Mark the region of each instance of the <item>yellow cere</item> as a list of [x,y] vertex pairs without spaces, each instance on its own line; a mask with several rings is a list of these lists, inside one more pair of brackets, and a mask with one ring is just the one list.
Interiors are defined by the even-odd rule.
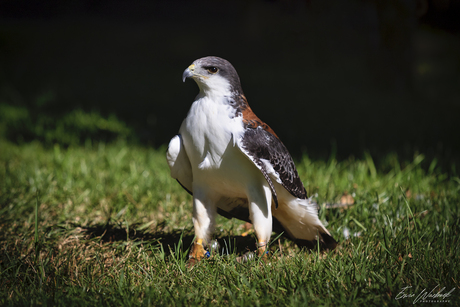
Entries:
[[193,65],[192,63],[188,68],[193,74],[193,79],[196,76],[200,77],[204,79],[208,79],[209,77],[199,74],[194,71],[195,67],[194,63]]

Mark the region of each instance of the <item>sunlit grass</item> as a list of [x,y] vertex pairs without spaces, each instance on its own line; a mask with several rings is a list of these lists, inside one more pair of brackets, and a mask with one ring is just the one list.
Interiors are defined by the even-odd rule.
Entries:
[[[335,251],[327,253],[302,250],[285,238],[274,239],[270,247],[271,255],[268,264],[257,261],[241,264],[235,259],[248,248],[254,249],[254,238],[241,236],[246,230],[243,222],[219,218],[216,236],[225,255],[217,254],[190,269],[186,266],[188,248],[193,238],[191,215],[191,198],[170,176],[164,157],[165,149],[155,149],[129,145],[121,141],[110,145],[102,143],[64,149],[58,145],[46,149],[38,142],[19,146],[1,140],[0,147],[0,270],[0,305],[7,305],[182,305],[307,305],[412,304],[413,298],[395,299],[403,287],[411,286],[409,293],[417,294],[438,285],[446,288],[444,294],[455,288],[447,299],[452,303],[459,299],[459,205],[460,179],[455,175],[448,177],[437,170],[435,162],[427,169],[422,168],[423,155],[415,155],[412,161],[399,161],[396,155],[387,156],[386,165],[375,165],[371,156],[366,154],[364,159],[313,161],[306,157],[297,162],[299,173],[308,191],[320,205],[320,215],[333,235],[341,243]],[[345,194],[353,197],[354,205],[334,207]]]

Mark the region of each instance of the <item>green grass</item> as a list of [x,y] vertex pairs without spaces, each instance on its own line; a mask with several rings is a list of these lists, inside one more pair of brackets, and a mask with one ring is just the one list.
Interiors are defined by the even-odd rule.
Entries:
[[[243,222],[219,218],[215,236],[229,255],[216,254],[191,269],[186,268],[187,253],[193,238],[191,215],[191,197],[170,177],[164,156],[165,148],[158,150],[128,144],[122,141],[111,144],[85,142],[85,146],[68,147],[44,147],[37,142],[18,145],[0,140],[0,305],[73,305],[84,306],[107,305],[119,306],[182,305],[242,305],[246,306],[285,305],[411,305],[416,297],[396,299],[404,287],[412,286],[405,293],[418,295],[439,285],[446,293],[454,289],[448,298],[451,304],[458,304],[460,291],[459,272],[460,255],[459,224],[460,180],[455,174],[450,176],[440,173],[434,161],[424,161],[423,155],[415,155],[412,161],[404,163],[394,155],[388,155],[381,165],[375,165],[371,156],[338,162],[332,157],[327,161],[313,161],[306,157],[297,162],[300,175],[308,191],[320,205],[320,217],[328,222],[328,228],[340,243],[336,251],[320,253],[299,248],[289,240],[273,236],[269,263],[254,261],[244,264],[237,263],[236,258],[248,248],[254,250],[254,238],[241,236],[246,230]],[[345,192],[354,197],[354,206],[332,208],[326,204],[338,203]],[[351,233],[347,240],[344,231]]]

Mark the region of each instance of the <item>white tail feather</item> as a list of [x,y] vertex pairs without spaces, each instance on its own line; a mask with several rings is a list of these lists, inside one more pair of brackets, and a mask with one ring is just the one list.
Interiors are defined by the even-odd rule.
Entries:
[[310,199],[301,199],[292,197],[290,200],[281,205],[275,210],[273,210],[273,214],[278,221],[282,224],[283,228],[287,231],[289,236],[294,239],[309,240],[309,241],[316,240],[319,234],[324,233],[330,236],[330,234],[319,219],[317,212],[317,205]]

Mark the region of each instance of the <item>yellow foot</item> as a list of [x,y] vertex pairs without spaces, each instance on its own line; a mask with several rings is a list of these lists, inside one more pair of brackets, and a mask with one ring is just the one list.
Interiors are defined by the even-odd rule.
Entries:
[[259,241],[257,245],[257,250],[258,256],[263,258],[265,261],[268,257],[268,251],[266,247],[267,247],[267,242],[263,241]]
[[205,250],[202,244],[202,240],[199,239],[195,241],[189,254],[189,258],[188,265],[189,267],[194,265],[199,261],[204,258],[208,257],[209,253]]
[[268,258],[268,252],[267,245],[265,241],[260,241],[257,245],[257,251],[254,252],[250,251],[246,253],[241,256],[236,258],[236,261],[240,263],[246,263],[253,260],[257,258],[257,256],[261,257],[263,262],[267,264]]

